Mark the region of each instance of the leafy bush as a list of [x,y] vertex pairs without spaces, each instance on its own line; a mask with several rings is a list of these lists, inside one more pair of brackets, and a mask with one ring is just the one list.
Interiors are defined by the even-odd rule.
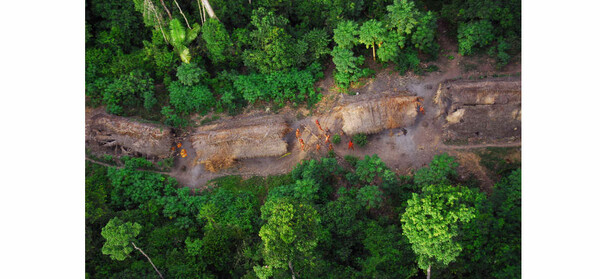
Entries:
[[450,156],[446,153],[442,153],[444,154],[434,156],[433,160],[429,165],[418,170],[417,171],[414,176],[414,183],[423,187],[430,185],[447,184],[457,175],[456,168],[458,167],[458,163],[455,162],[455,158]]
[[197,64],[193,63],[184,63],[178,67],[176,76],[181,83],[186,86],[191,86],[195,85],[208,78],[208,74],[205,69],[199,68]]
[[339,134],[335,134],[335,136],[334,134],[331,140],[332,143],[337,145],[338,144],[341,142],[341,136]]
[[243,98],[251,104],[259,100],[268,101],[272,101],[276,104],[282,106],[287,100],[297,104],[306,102],[310,105],[314,104],[320,100],[321,95],[316,93],[314,88],[314,84],[318,79],[323,77],[320,64],[314,63],[305,70],[292,69],[288,72],[265,74],[238,75],[233,82],[234,88],[239,92],[243,92]]
[[458,41],[459,53],[462,55],[467,55],[472,53],[474,48],[479,47],[483,47],[487,46],[491,44],[494,38],[493,31],[493,27],[490,21],[486,20],[481,20],[468,23],[460,23],[458,29]]
[[356,163],[361,159],[355,156],[350,155],[346,155],[345,157],[344,155],[344,160],[349,164],[354,167],[356,167]]
[[367,135],[363,133],[359,133],[354,135],[353,135],[352,139],[354,143],[361,147],[362,147],[366,146],[368,142],[367,137]]
[[154,88],[153,79],[146,74],[139,71],[135,71],[127,75],[114,80],[112,83],[107,86],[103,92],[103,101],[106,106],[107,112],[118,115],[125,115],[126,109],[129,109],[137,107],[143,104],[147,108],[151,108],[156,102],[154,95]]
[[174,109],[170,106],[165,106],[161,109],[161,113],[165,118],[165,124],[175,127],[179,127],[180,128],[184,127],[188,125],[188,120],[176,113]]
[[203,114],[207,113],[211,108],[215,106],[216,101],[210,90],[206,86],[202,85],[186,86],[180,82],[173,82],[169,87],[170,102],[173,106],[176,112],[186,115],[196,112],[199,112]]
[[206,43],[206,46],[208,50],[209,57],[213,63],[218,65],[223,63],[230,57],[229,53],[232,51],[233,45],[229,35],[226,30],[224,25],[216,19],[212,18],[209,18],[202,27],[202,37]]

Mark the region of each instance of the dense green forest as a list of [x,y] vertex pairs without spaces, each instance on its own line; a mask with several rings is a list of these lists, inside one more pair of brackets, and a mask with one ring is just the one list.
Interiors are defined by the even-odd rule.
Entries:
[[461,180],[456,173],[458,165],[453,157],[443,154],[434,157],[433,161],[410,176],[397,176],[375,155],[349,161],[344,168],[333,158],[305,161],[285,175],[243,179],[238,176],[221,177],[208,183],[204,191],[194,191],[177,184],[173,178],[141,169],[150,165],[144,159],[126,160],[122,167],[106,167],[86,161],[85,233],[86,237],[86,277],[91,278],[158,278],[157,270],[165,278],[421,278],[429,268],[432,278],[519,278],[521,271],[521,172],[518,164],[507,165],[499,161],[490,161],[489,167],[500,176],[490,196],[480,192],[476,179]]
[[85,38],[86,42],[86,103],[91,106],[105,105],[109,113],[127,116],[136,116],[178,127],[187,126],[191,113],[224,112],[235,114],[249,104],[264,103],[277,109],[285,105],[297,106],[304,105],[311,106],[320,100],[320,95],[313,84],[324,76],[324,68],[332,63],[335,67],[333,77],[341,92],[373,73],[364,60],[371,59],[376,63],[393,65],[402,74],[410,70],[419,73],[423,71],[422,61],[435,60],[440,51],[439,40],[440,27],[457,44],[460,55],[485,53],[495,58],[498,67],[505,66],[520,49],[521,24],[520,0],[429,0],[421,1],[399,0],[311,0],[303,1],[281,0],[216,0],[179,1],[145,0],[120,1],[112,0],[86,0]]

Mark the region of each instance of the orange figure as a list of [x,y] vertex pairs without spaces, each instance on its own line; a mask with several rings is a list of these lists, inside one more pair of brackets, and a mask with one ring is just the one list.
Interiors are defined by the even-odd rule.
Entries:
[[425,111],[423,106],[420,106],[419,111],[424,115],[425,115]]
[[319,151],[320,150],[320,146],[317,142],[316,146],[316,150]]
[[354,146],[353,148],[354,145],[352,141],[350,140],[348,144],[348,149],[350,149],[354,150]]
[[175,146],[171,147],[171,151],[175,151],[177,149],[174,147]]
[[299,141],[301,145],[301,150],[304,151],[305,149],[305,145],[303,139],[299,139]]
[[325,138],[326,137],[325,143],[327,143],[325,144],[330,143],[330,135],[328,134],[326,134]]
[[298,140],[300,144],[304,144],[304,142],[302,138],[299,138]]
[[331,151],[333,150],[333,145],[330,143],[328,147],[328,150]]
[[298,127],[296,130],[296,137],[297,139],[300,138],[301,134],[300,135],[300,131]]
[[321,127],[319,122],[318,119],[315,121],[317,126],[319,130],[323,131],[322,127]]
[[181,148],[182,146],[182,144],[181,143],[177,143],[177,148]]
[[182,158],[183,158],[187,157],[187,153],[185,149],[182,149],[180,153]]

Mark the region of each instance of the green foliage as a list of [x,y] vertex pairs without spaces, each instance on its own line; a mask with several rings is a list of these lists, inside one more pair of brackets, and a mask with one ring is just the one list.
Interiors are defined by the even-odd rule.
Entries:
[[387,6],[388,14],[387,14],[390,25],[395,29],[397,33],[403,37],[412,33],[418,23],[418,19],[420,15],[419,11],[415,8],[415,4],[413,1],[403,0],[394,0],[394,4]]
[[124,168],[118,169],[110,167],[107,174],[110,179],[112,185],[111,198],[112,205],[117,208],[135,208],[153,199],[156,199],[166,194],[170,194],[175,192],[175,187],[176,183],[175,179],[151,172],[137,171],[133,168],[127,166]]
[[332,143],[337,145],[338,144],[341,142],[341,136],[338,134],[334,134],[332,137],[331,141]]
[[[261,219],[266,222],[260,229],[259,233],[264,245],[262,252],[264,257],[265,264],[271,268],[278,269],[287,269],[288,265],[309,264],[314,260],[313,255],[318,242],[322,233],[321,220],[320,214],[309,204],[300,202],[287,198],[274,199],[266,202],[261,209]],[[263,273],[261,268],[254,268],[258,275]]]
[[350,49],[358,43],[358,34],[359,36],[358,24],[353,21],[347,20],[339,23],[334,31],[333,39],[339,48],[346,49]]
[[462,186],[449,186],[440,184],[436,185],[425,186],[422,194],[413,193],[405,212],[401,217],[403,233],[408,239],[417,257],[417,262],[420,268],[424,270],[429,266],[435,263],[446,265],[455,260],[462,250],[462,245],[455,240],[461,233],[461,226],[477,216],[477,212],[474,205],[477,201],[482,199],[482,195]]
[[168,89],[169,89],[170,103],[174,108],[176,113],[187,115],[196,112],[203,114],[207,113],[215,105],[216,101],[210,90],[206,86],[202,85],[186,86],[180,82],[172,82]]
[[412,278],[417,275],[418,270],[414,263],[416,257],[412,251],[407,240],[402,234],[399,228],[394,225],[383,227],[374,222],[370,222],[366,228],[365,235],[363,242],[365,248],[368,252],[368,256],[361,262],[363,276],[370,278]]
[[349,155],[345,155],[344,158],[345,161],[348,162],[351,166],[356,167],[357,163],[357,162],[361,159],[355,156]]
[[360,28],[359,33],[359,42],[365,45],[367,49],[373,47],[373,60],[376,60],[376,55],[375,46],[382,44],[386,35],[386,30],[384,27],[382,22],[375,20],[370,20],[363,23]]
[[493,32],[493,27],[490,21],[486,20],[477,21],[468,23],[463,23],[459,24],[458,31],[458,40],[459,54],[464,55],[471,54],[476,47],[483,47],[487,46],[491,44],[494,37]]
[[[292,38],[285,29],[289,23],[289,20],[263,8],[260,8],[252,11],[252,19],[251,23],[254,28],[250,33],[253,49],[246,49],[243,54],[244,65],[257,70],[263,74],[267,74],[288,69],[298,65],[293,51],[295,43]],[[307,47],[306,44],[303,50],[295,49],[303,54]]]
[[433,12],[429,11],[427,13],[423,13],[419,20],[419,23],[413,33],[411,37],[412,42],[415,48],[417,49],[433,55],[437,53],[439,49],[439,45],[435,41],[435,37],[437,26],[437,18]]
[[125,223],[116,217],[111,219],[102,230],[102,235],[106,240],[106,242],[102,248],[102,253],[110,256],[114,260],[123,261],[134,249],[131,243],[140,232],[142,227],[140,224],[129,222]]
[[331,38],[328,34],[324,29],[312,29],[303,35],[302,41],[306,43],[307,47],[306,60],[308,61],[305,63],[310,64],[322,60],[331,52],[328,46],[331,40]]
[[206,43],[206,46],[208,50],[209,57],[213,63],[218,65],[223,63],[227,60],[231,53],[233,46],[233,44],[226,29],[224,25],[217,20],[212,18],[209,18],[202,27],[202,37]]
[[236,77],[233,83],[235,90],[242,93],[243,99],[250,103],[253,103],[260,100],[265,101],[272,101],[279,106],[283,106],[285,102],[290,101],[296,104],[307,102],[310,106],[319,101],[321,97],[314,89],[314,84],[318,79],[323,77],[320,64],[316,63],[304,70],[291,69],[287,72],[276,72],[269,74],[260,74],[240,75]]
[[135,107],[143,104],[145,108],[149,109],[156,104],[156,100],[154,96],[154,88],[153,79],[146,74],[139,71],[135,71],[127,75],[114,80],[113,82],[107,85],[103,92],[103,101],[106,106],[107,113],[121,115],[126,115],[126,109]]
[[383,193],[379,189],[379,187],[372,185],[362,187],[358,192],[357,197],[358,202],[367,209],[377,208],[381,207]]
[[188,86],[193,86],[198,84],[202,81],[206,80],[208,77],[207,71],[202,68],[200,68],[197,64],[193,63],[184,63],[178,67],[176,75],[178,79],[183,85]]
[[334,75],[335,80],[338,85],[342,88],[348,88],[351,83],[359,81],[358,79],[366,75],[366,71],[358,67],[364,63],[364,56],[355,57],[352,51],[348,49],[342,48],[336,45],[333,49],[331,54],[336,68]]
[[450,156],[446,153],[442,153],[444,154],[434,156],[433,160],[429,165],[418,170],[417,171],[414,176],[414,183],[420,186],[423,187],[430,185],[439,184],[447,184],[457,175],[456,168],[459,164],[455,162],[455,158]]
[[368,141],[367,139],[367,135],[363,133],[359,133],[352,136],[352,141],[358,145],[359,147],[363,147],[367,145]]
[[176,113],[174,109],[170,106],[165,106],[161,108],[161,113],[165,118],[165,124],[175,127],[181,128],[185,127],[189,124],[188,123],[187,119],[183,117]]
[[193,24],[192,29],[187,29],[183,25],[179,20],[175,18],[169,22],[169,41],[179,55],[181,59],[184,63],[190,63],[191,57],[190,49],[186,46],[189,44],[197,37],[201,29],[200,25],[196,23]]

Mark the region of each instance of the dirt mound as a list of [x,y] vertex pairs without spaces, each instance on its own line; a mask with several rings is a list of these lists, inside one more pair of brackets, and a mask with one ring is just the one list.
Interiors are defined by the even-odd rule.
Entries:
[[95,145],[99,147],[116,148],[120,147],[125,153],[135,155],[138,153],[148,157],[167,158],[171,153],[171,146],[173,139],[172,133],[170,128],[155,124],[137,122],[127,118],[101,113],[97,113],[86,120],[86,145]]
[[457,81],[442,83],[439,89],[436,100],[446,121],[443,127],[443,139],[449,144],[463,143],[510,142],[520,139],[521,131],[521,79],[501,79],[499,80],[471,81]]
[[385,129],[391,129],[410,126],[414,124],[417,114],[416,104],[418,101],[418,96],[393,96],[350,103],[345,106],[337,108],[342,118],[343,122],[342,130],[346,134],[351,135],[359,133],[364,133],[368,134],[377,133]]
[[196,161],[204,164],[207,169],[214,171],[231,166],[234,160],[241,159],[262,157],[279,156],[287,153],[287,143],[283,140],[283,136],[289,131],[288,125],[281,116],[257,116],[230,120],[198,128],[191,137],[192,144],[197,154]]

